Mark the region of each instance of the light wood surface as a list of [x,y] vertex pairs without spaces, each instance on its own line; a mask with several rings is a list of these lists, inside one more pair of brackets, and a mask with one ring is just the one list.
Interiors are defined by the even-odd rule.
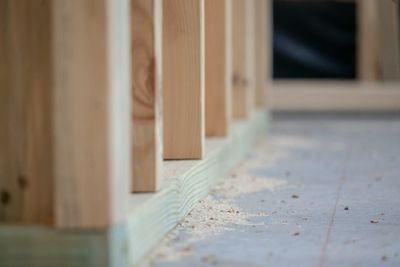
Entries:
[[249,89],[249,79],[247,76],[247,49],[246,47],[247,43],[246,25],[247,7],[246,1],[240,0],[232,0],[232,20],[233,24],[232,43],[233,46],[232,57],[233,66],[232,75],[233,90],[232,95],[232,114],[234,119],[243,119],[249,116],[250,110],[250,99],[251,95]]
[[60,227],[75,227],[84,228],[103,227],[120,220],[124,216],[131,187],[131,173],[130,169],[131,153],[131,120],[130,47],[129,32],[130,18],[129,0],[93,0],[71,1],[58,0],[53,2],[54,67],[55,71],[54,102],[53,108],[55,133],[55,173],[56,225]]
[[256,69],[256,31],[255,33],[256,27],[256,9],[256,0],[245,0],[246,7],[245,9],[246,13],[245,18],[246,18],[245,22],[246,26],[244,38],[245,38],[246,53],[245,68],[245,72],[247,83],[247,88],[248,104],[247,102],[249,112],[252,112],[254,110],[256,101],[255,99],[256,93],[256,76],[257,78]]
[[381,63],[382,79],[386,81],[400,80],[400,59],[399,22],[398,14],[399,2],[398,0],[381,0],[377,1],[378,5],[379,27],[378,34],[379,46],[379,50],[381,59]]
[[229,69],[227,56],[231,56],[227,53],[228,45],[226,31],[230,29],[227,28],[227,17],[226,6],[229,0],[205,0],[205,70],[206,74],[205,87],[205,108],[206,136],[225,136],[229,133],[230,111],[230,106],[231,96],[229,92],[230,88],[227,84],[226,76]]
[[365,81],[376,81],[381,79],[381,62],[379,58],[379,27],[378,4],[378,0],[358,0],[357,3],[358,31],[358,49],[357,53],[358,58],[357,62],[358,72],[358,79]]
[[162,155],[162,98],[161,83],[162,75],[161,71],[162,61],[162,53],[161,49],[162,35],[162,0],[131,0],[131,15],[132,61],[132,118],[133,122],[132,143],[133,147],[132,152],[132,175],[133,179],[132,188],[133,192],[150,192],[155,191],[159,188],[161,181]]
[[0,134],[0,222],[19,223],[50,224],[53,219],[53,176],[51,118],[52,77],[51,64],[51,34],[50,7],[51,1],[26,1],[0,0],[0,123],[1,127]]
[[314,82],[299,81],[295,82],[276,82],[268,86],[272,88],[271,93],[271,108],[274,110],[291,111],[383,111],[400,111],[400,83],[367,83],[345,82]]
[[132,209],[126,215],[125,220],[107,229],[101,230],[83,230],[67,231],[33,227],[14,227],[0,226],[0,266],[46,267],[63,266],[88,267],[94,266],[99,267],[128,267],[138,263],[149,251],[155,245],[190,212],[199,200],[205,197],[213,186],[227,175],[231,168],[243,160],[260,135],[265,134],[267,123],[267,115],[263,110],[254,114],[248,121],[234,122],[232,126],[232,133],[229,138],[208,138],[205,147],[205,156],[203,160],[178,161],[166,161],[164,171],[165,187],[157,193],[143,194],[134,194],[131,198]]
[[204,97],[205,92],[204,47],[204,0],[169,0],[164,2],[163,15],[163,92],[164,107],[163,109],[164,123],[164,159],[198,159],[202,157],[204,152],[205,124]]
[[227,112],[229,120],[229,129],[228,133],[230,133],[231,124],[233,120],[232,108],[233,96],[232,98],[233,90],[233,85],[232,81],[233,71],[233,44],[232,40],[233,36],[233,5],[231,0],[225,0],[225,24],[226,28],[225,33],[226,46],[225,55],[226,62],[225,81],[227,95],[226,96],[228,99],[225,100],[227,105]]
[[380,1],[372,0],[358,0],[358,23],[359,27],[358,44],[359,49],[358,54],[358,75],[361,80],[366,81],[373,81],[380,80],[391,81],[400,79],[400,51],[399,20],[398,16],[399,4],[399,0],[384,0]]
[[255,0],[255,39],[255,81],[255,103],[257,107],[265,107],[267,104],[267,90],[266,86],[269,69],[268,50],[271,48],[270,41],[271,43],[270,32],[272,29],[272,24],[269,17],[270,15],[270,10],[271,2],[268,0]]

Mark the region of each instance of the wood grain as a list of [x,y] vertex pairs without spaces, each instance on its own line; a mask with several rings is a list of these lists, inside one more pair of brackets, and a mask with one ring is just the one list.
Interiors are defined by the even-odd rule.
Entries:
[[54,113],[55,161],[55,178],[56,226],[61,227],[95,228],[103,227],[122,219],[125,215],[127,203],[131,189],[131,138],[130,134],[131,122],[130,44],[129,35],[130,16],[129,0],[80,0],[73,1],[55,0],[53,8],[53,16],[55,87],[53,113]]
[[163,7],[163,71],[164,77],[163,81],[164,125],[164,133],[163,137],[164,145],[164,159],[198,159],[202,157],[204,152],[205,125],[204,118],[204,74],[204,0],[169,0],[164,2]]
[[251,96],[249,88],[249,80],[247,76],[247,40],[246,28],[247,6],[246,1],[240,0],[232,0],[232,17],[233,27],[232,42],[233,46],[232,57],[233,66],[232,81],[233,85],[232,100],[232,114],[234,119],[243,119],[249,116],[250,110],[250,98]]
[[256,99],[256,66],[257,61],[256,60],[256,26],[255,28],[256,20],[255,22],[256,14],[255,5],[256,0],[245,0],[246,6],[246,21],[245,19],[246,28],[244,37],[246,42],[246,58],[245,62],[247,86],[248,106],[248,112],[250,113],[254,110]]
[[97,267],[124,266],[122,265],[112,265],[110,257],[107,231],[84,231],[80,230],[68,231],[59,230],[48,227],[26,226],[8,226],[2,225],[0,228],[0,266],[25,267],[53,267],[57,266],[64,267]]
[[230,104],[231,98],[226,77],[229,70],[227,57],[229,56],[227,53],[228,46],[226,30],[228,30],[226,25],[227,21],[226,7],[228,0],[205,0],[205,65],[206,78],[205,83],[206,94],[205,92],[206,136],[225,136],[229,133],[230,111]]
[[53,219],[53,176],[51,120],[52,75],[51,64],[51,23],[50,19],[51,1],[47,0],[20,1],[2,0],[0,4],[0,121],[1,128],[0,133],[0,222],[19,223],[50,224]]
[[267,0],[255,0],[255,39],[255,80],[255,103],[257,107],[265,107],[267,104],[267,89],[266,87],[269,68],[268,52],[270,48],[270,43],[271,39],[269,35],[272,28],[269,18],[270,13],[270,7],[271,3]]
[[399,83],[377,83],[337,82],[312,82],[302,81],[290,82],[275,82],[268,86],[272,88],[271,93],[272,109],[286,111],[380,111],[400,111],[400,96]]
[[381,79],[382,72],[381,68],[382,68],[379,56],[379,32],[378,34],[379,26],[378,5],[378,1],[374,0],[357,0],[358,34],[357,39],[358,45],[357,53],[358,79],[365,81],[376,81]]
[[378,34],[379,45],[379,49],[381,61],[382,79],[386,81],[400,80],[400,57],[399,20],[398,16],[399,0],[381,0],[377,1],[378,5],[379,27]]
[[159,42],[162,42],[161,23],[162,20],[161,15],[162,1],[156,0],[131,0],[131,15],[132,61],[132,116],[133,122],[132,143],[133,147],[132,152],[132,160],[133,192],[150,192],[155,191],[160,187],[161,179],[162,157],[162,113],[161,72],[162,56]]
[[102,230],[81,230],[67,231],[44,228],[23,227],[18,228],[0,226],[0,266],[33,267],[44,267],[65,266],[88,267],[92,266],[101,267],[123,267],[134,266],[172,229],[189,213],[199,200],[205,197],[213,186],[223,179],[233,167],[245,157],[260,135],[265,134],[267,123],[267,117],[265,112],[257,112],[247,121],[233,122],[231,138],[211,138],[206,141],[204,160],[182,161],[166,161],[165,166],[164,178],[167,182],[165,188],[159,192],[147,194],[133,194],[131,201],[134,208],[127,213],[125,219],[113,226]]

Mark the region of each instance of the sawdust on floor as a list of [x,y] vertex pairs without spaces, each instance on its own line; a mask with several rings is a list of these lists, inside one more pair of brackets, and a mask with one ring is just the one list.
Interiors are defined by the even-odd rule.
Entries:
[[[250,213],[243,210],[233,203],[236,198],[253,193],[267,190],[272,191],[281,186],[286,185],[286,181],[272,177],[260,177],[250,174],[249,170],[254,167],[254,160],[250,166],[250,159],[243,164],[235,169],[230,176],[217,185],[206,198],[199,202],[183,221],[181,221],[175,229],[169,233],[141,266],[150,266],[152,261],[174,261],[191,255],[192,251],[191,245],[206,238],[220,234],[220,233],[233,230],[232,226],[243,225],[250,225],[249,218],[254,217],[266,217],[271,215],[265,212]],[[264,160],[258,162],[258,166],[263,166],[271,159],[264,158]],[[185,242],[179,242],[182,238]],[[264,144],[259,147],[264,147]]]

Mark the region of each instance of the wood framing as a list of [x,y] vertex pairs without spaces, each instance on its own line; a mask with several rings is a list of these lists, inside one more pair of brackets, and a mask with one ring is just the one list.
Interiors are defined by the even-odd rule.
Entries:
[[233,48],[232,49],[232,62],[233,66],[232,73],[232,83],[233,87],[232,96],[232,114],[234,119],[244,119],[250,114],[250,92],[248,89],[248,81],[246,65],[247,61],[246,36],[246,21],[247,11],[246,13],[247,6],[246,1],[240,0],[232,0],[232,41]]
[[387,84],[373,83],[339,82],[307,82],[305,81],[301,82],[297,81],[295,82],[276,82],[269,85],[272,89],[270,93],[271,97],[271,106],[272,110],[289,111],[400,111],[400,83],[391,83]]
[[232,43],[227,40],[230,35],[226,33],[229,29],[227,25],[228,19],[227,5],[231,5],[229,0],[205,0],[205,88],[206,92],[205,105],[206,136],[225,136],[229,133],[230,115],[230,100],[231,102],[230,86],[228,86],[227,74],[230,70],[230,60],[227,58],[231,56],[227,51]]
[[202,158],[204,151],[205,128],[204,115],[205,74],[204,65],[204,58],[205,54],[204,47],[204,0],[170,0],[164,1],[163,8],[163,71],[164,77],[163,81],[164,117],[164,133],[163,137],[164,145],[164,159],[198,159]]
[[379,50],[378,52],[379,44],[379,31],[378,2],[377,0],[357,0],[358,33],[357,41],[358,45],[357,54],[358,58],[357,63],[358,79],[365,81],[376,81],[381,79],[381,62],[379,58]]
[[380,1],[372,0],[357,0],[358,14],[358,77],[361,82],[343,82],[335,80],[315,81],[282,81],[270,82],[268,89],[273,110],[290,111],[398,111],[400,107],[400,95],[398,79],[400,59],[399,51],[400,47],[398,41],[400,36],[396,35],[399,25],[396,13],[398,9],[398,1],[384,0]]
[[57,227],[99,228],[107,226],[120,220],[125,216],[131,185],[131,141],[130,130],[131,126],[130,37],[130,15],[129,0],[87,0],[73,1],[55,0],[53,4],[54,67],[55,73],[53,116],[55,153],[55,207]]
[[380,1],[372,0],[357,0],[358,12],[358,23],[359,27],[358,42],[358,78],[364,81],[370,81],[383,80],[387,81],[400,79],[400,44],[399,27],[400,29],[398,14],[399,4],[399,0],[384,0]]
[[150,192],[155,191],[160,187],[161,181],[162,157],[162,90],[161,86],[162,72],[162,0],[131,0],[131,6],[132,70],[132,118],[133,122],[132,137],[132,178],[133,176],[132,188],[133,192]]
[[232,79],[233,73],[233,44],[232,40],[233,36],[233,5],[231,0],[225,0],[225,41],[226,39],[225,48],[225,57],[226,61],[225,62],[226,66],[225,75],[225,82],[227,93],[226,97],[227,97],[226,101],[227,105],[227,112],[229,120],[229,131],[230,133],[230,128],[233,118],[232,111],[232,107],[233,97],[232,99],[233,85]]
[[266,88],[269,69],[269,64],[268,55],[270,47],[271,38],[270,37],[270,33],[272,25],[269,20],[269,15],[271,2],[268,0],[255,0],[255,16],[254,14],[255,22],[255,88],[255,103],[257,107],[265,107],[267,102],[267,88]]
[[[0,266],[48,267],[61,266],[90,267],[128,267],[138,263],[161,238],[189,213],[197,202],[208,194],[212,186],[225,177],[232,167],[244,158],[259,136],[265,133],[268,114],[264,111],[246,112],[247,120],[235,122],[229,127],[231,107],[232,52],[232,4],[230,0],[207,0],[207,4],[202,0],[39,0],[26,1],[0,0],[0,65],[0,123],[3,127],[0,133]],[[238,16],[243,23],[236,39],[241,39],[240,68],[247,109],[254,97],[250,98],[246,77],[252,75],[248,67],[249,57],[256,56],[247,49],[254,46],[254,24]],[[209,116],[217,116],[212,135],[223,136],[229,134],[226,138],[217,137],[205,139],[205,39],[205,18],[208,13],[209,85],[212,90],[208,96],[211,106]],[[253,7],[236,11],[250,19],[255,11]],[[170,160],[162,162],[163,156]]]
[[198,201],[207,195],[212,186],[225,177],[231,168],[245,157],[247,153],[259,136],[265,133],[267,122],[267,112],[257,112],[247,121],[235,122],[232,126],[232,133],[228,139],[216,138],[207,140],[204,160],[182,161],[168,161],[165,165],[165,173],[166,185],[160,192],[149,194],[134,194],[131,199],[132,206],[124,220],[110,228],[99,230],[79,230],[69,231],[35,227],[16,227],[4,226],[0,227],[0,265],[32,267],[36,266],[45,267],[64,266],[87,267],[127,267],[135,264],[170,230],[181,220],[186,216]]
[[379,27],[378,34],[379,46],[379,50],[381,62],[382,79],[387,81],[400,80],[400,58],[399,21],[398,15],[399,1],[397,0],[381,0],[377,2],[377,7],[379,19]]
[[246,53],[245,66],[246,86],[248,101],[248,112],[251,113],[254,109],[256,101],[255,99],[256,93],[256,79],[257,75],[256,66],[256,31],[255,33],[256,27],[256,0],[247,0],[243,2],[246,4],[245,13],[246,11],[245,20],[245,41]]
[[53,183],[52,136],[51,129],[52,123],[51,102],[52,94],[51,15],[51,1],[24,1],[2,0],[0,4],[0,121],[1,128],[0,133],[0,222],[17,223],[52,224],[53,218]]

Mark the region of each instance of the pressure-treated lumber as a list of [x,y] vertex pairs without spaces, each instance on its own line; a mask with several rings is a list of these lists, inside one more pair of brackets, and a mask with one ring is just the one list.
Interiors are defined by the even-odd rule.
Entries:
[[267,103],[267,78],[269,78],[270,64],[268,53],[271,48],[270,44],[271,40],[270,35],[270,31],[272,30],[272,26],[270,16],[270,12],[271,4],[270,0],[255,0],[255,45],[255,103],[257,107],[265,107]]
[[131,138],[130,133],[131,121],[130,42],[130,17],[129,0],[85,0],[73,1],[55,0],[53,5],[54,64],[55,76],[53,115],[54,115],[55,177],[56,226],[86,228],[103,227],[120,220],[124,217],[131,187]]
[[206,136],[225,136],[229,133],[230,115],[230,104],[231,100],[230,87],[230,81],[227,80],[227,75],[230,71],[230,63],[228,57],[230,57],[229,48],[231,44],[228,40],[229,36],[227,23],[231,23],[228,20],[227,5],[231,5],[229,0],[205,0],[205,89],[205,108]]
[[133,192],[150,192],[155,191],[160,187],[161,181],[162,157],[162,96],[161,85],[162,73],[161,69],[162,65],[162,0],[131,0],[131,6],[132,70],[132,118],[133,122],[132,137],[132,178],[133,176],[132,189]]
[[25,267],[48,267],[63,266],[67,267],[71,266],[78,267],[101,267],[118,266],[109,262],[109,252],[110,248],[106,241],[109,237],[106,231],[81,231],[83,230],[69,231],[56,230],[53,228],[48,228],[33,226],[8,226],[2,225],[0,228],[0,266]]
[[232,114],[235,119],[243,119],[249,116],[250,113],[251,93],[249,89],[249,81],[247,69],[247,57],[248,53],[247,46],[247,37],[246,28],[247,24],[246,19],[247,15],[247,1],[239,0],[232,0],[232,21],[233,25],[232,42],[233,46],[232,50],[232,60],[233,64],[232,77],[233,88],[232,97]]
[[53,217],[53,176],[51,118],[52,77],[51,62],[51,25],[50,14],[51,4],[50,0],[39,1],[35,0],[27,1],[1,0],[0,5],[0,148],[0,222],[17,223],[51,224]]
[[204,69],[204,0],[169,0],[163,2],[163,68],[164,132],[163,140],[164,142],[164,159],[198,159],[202,157],[204,152],[205,126],[204,117],[204,96],[205,92]]
[[217,182],[224,178],[232,167],[242,160],[259,136],[265,133],[267,122],[266,112],[256,112],[249,121],[235,122],[232,126],[232,133],[229,138],[211,138],[206,141],[205,156],[203,160],[186,161],[167,161],[165,167],[165,174],[164,178],[167,182],[165,187],[157,193],[133,195],[131,199],[133,206],[127,215],[126,219],[110,228],[102,230],[85,230],[66,231],[33,227],[0,227],[0,266],[22,266],[27,267],[36,266],[45,267],[64,266],[87,267],[127,267],[135,264],[155,245],[160,241],[162,237],[187,215],[197,202],[204,197]]

